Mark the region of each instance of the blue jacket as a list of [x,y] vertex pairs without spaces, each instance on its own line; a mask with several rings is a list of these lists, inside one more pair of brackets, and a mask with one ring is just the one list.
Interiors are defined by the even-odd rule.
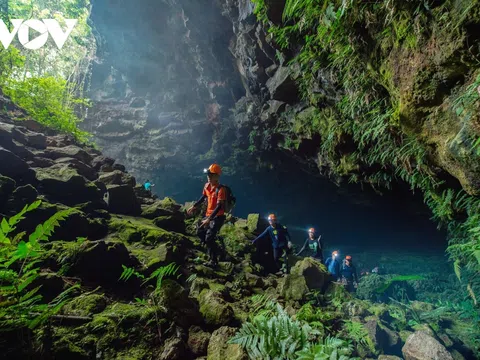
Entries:
[[333,258],[331,257],[326,260],[325,265],[327,266],[328,272],[332,274],[334,277],[338,277],[340,274],[340,263],[337,257]]
[[268,235],[269,235],[272,242],[272,245],[274,249],[285,247],[287,246],[288,240],[291,240],[287,227],[278,223],[274,229],[271,225],[266,228],[265,231],[252,241],[254,244],[258,240]]

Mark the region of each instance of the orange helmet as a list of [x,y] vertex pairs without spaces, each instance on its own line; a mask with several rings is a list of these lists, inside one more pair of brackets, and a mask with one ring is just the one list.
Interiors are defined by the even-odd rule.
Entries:
[[311,228],[307,231],[310,233],[315,233],[315,229],[313,228]]
[[347,260],[351,261],[352,260],[352,256],[348,255],[344,258]]
[[209,168],[204,170],[205,173],[221,175],[222,174],[222,170],[220,166],[217,164],[211,164]]
[[338,256],[338,251],[333,251],[332,254],[332,256]]
[[268,217],[269,222],[271,220],[276,220],[277,219],[275,214],[270,214]]

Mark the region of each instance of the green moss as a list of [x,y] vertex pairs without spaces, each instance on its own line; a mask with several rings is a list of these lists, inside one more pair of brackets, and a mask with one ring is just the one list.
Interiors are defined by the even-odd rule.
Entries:
[[181,240],[181,236],[159,228],[153,224],[152,220],[123,216],[114,216],[108,223],[111,234],[108,236],[111,238],[116,238],[128,243],[135,243],[139,242],[145,244],[156,244],[162,242],[177,242]]
[[75,298],[64,306],[63,310],[66,314],[70,315],[81,316],[87,316],[101,312],[106,308],[107,300],[104,295],[96,294],[91,294],[89,295],[82,295]]

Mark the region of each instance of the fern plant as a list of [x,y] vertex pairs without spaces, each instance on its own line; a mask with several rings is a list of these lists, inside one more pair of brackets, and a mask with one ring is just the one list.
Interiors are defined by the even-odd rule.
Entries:
[[370,350],[373,354],[375,351],[375,346],[368,333],[368,332],[362,323],[351,321],[345,321],[344,326],[344,330],[349,338],[354,341],[355,344],[358,344],[363,346]]
[[251,359],[279,359],[292,360],[297,358],[296,352],[307,349],[310,342],[314,340],[319,333],[307,324],[292,319],[279,304],[276,304],[275,314],[270,317],[260,315],[256,317],[250,322],[245,322],[235,336],[230,339],[229,343],[238,344],[246,350]]
[[71,287],[56,297],[52,302],[45,304],[41,302],[42,297],[39,293],[40,285],[32,289],[30,285],[40,277],[40,269],[38,265],[38,259],[42,251],[41,242],[48,240],[55,228],[59,226],[59,222],[65,220],[74,210],[70,209],[58,212],[42,224],[38,225],[33,233],[28,236],[28,241],[24,240],[27,236],[24,231],[11,238],[21,220],[25,219],[26,214],[40,207],[41,201],[38,201],[24,207],[20,212],[9,219],[2,219],[0,226],[0,330],[6,330],[27,327],[34,328],[46,321],[50,316],[58,312],[66,303],[69,293],[78,286]]

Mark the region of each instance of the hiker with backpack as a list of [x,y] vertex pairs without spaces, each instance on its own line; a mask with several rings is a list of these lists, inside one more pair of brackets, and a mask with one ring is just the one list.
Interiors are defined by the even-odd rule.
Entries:
[[[277,222],[277,218],[275,214],[271,214],[267,217],[270,225],[265,229],[266,230],[251,242],[255,244],[259,240],[268,236],[272,242],[273,252],[273,259],[275,263],[276,267],[277,274],[285,273],[288,274],[289,272],[288,259],[288,255],[290,251],[291,238],[289,233],[287,227]],[[282,268],[281,262],[281,258],[283,258],[284,265]]]
[[207,248],[207,253],[209,257],[209,262],[205,265],[210,266],[216,266],[218,263],[218,248],[216,242],[216,236],[223,225],[226,218],[225,214],[231,211],[235,203],[235,199],[229,187],[220,184],[220,176],[222,172],[221,167],[217,164],[212,164],[209,168],[204,170],[207,175],[207,182],[204,187],[202,195],[198,201],[193,206],[186,211],[190,216],[197,207],[207,200],[207,209],[204,217],[198,227],[197,232],[202,244],[205,244]]

